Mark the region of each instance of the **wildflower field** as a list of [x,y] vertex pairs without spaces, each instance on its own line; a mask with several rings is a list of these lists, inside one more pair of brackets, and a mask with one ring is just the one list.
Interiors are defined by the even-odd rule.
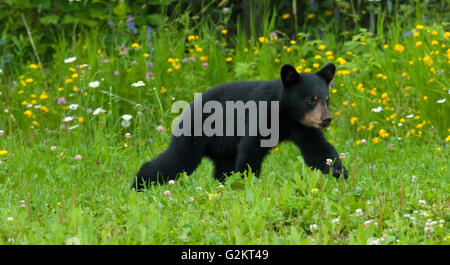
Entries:
[[[92,28],[73,27],[69,34],[52,32],[52,55],[38,63],[36,50],[21,54],[20,42],[29,44],[33,36],[24,35],[10,43],[8,53],[21,55],[8,63],[7,45],[4,41],[0,50],[0,244],[400,244],[450,244],[449,182],[450,106],[450,31],[448,17],[438,19],[414,17],[402,23],[391,22],[383,26],[382,17],[378,18],[380,29],[372,33],[361,26],[341,38],[332,31],[317,35],[298,28],[294,35],[285,34],[276,27],[294,16],[289,12],[260,17],[261,33],[246,33],[240,26],[228,27],[231,11],[221,6],[216,20],[199,22],[186,12],[157,26],[135,22],[131,13],[121,21],[114,19],[104,27]],[[239,80],[270,80],[279,78],[282,65],[291,64],[300,72],[316,72],[329,62],[336,63],[337,72],[330,86],[330,112],[334,120],[324,132],[327,138],[341,154],[344,166],[350,171],[346,181],[307,168],[297,147],[288,141],[275,147],[264,161],[259,179],[250,173],[247,178],[235,173],[222,184],[213,178],[213,163],[205,158],[192,175],[183,174],[175,183],[156,185],[140,193],[130,189],[133,178],[143,162],[151,160],[166,149],[170,141],[172,120],[180,114],[171,112],[172,103],[178,100],[193,101],[195,93],[201,93],[216,85]],[[318,18],[320,10],[308,11],[305,24]],[[322,17],[333,16],[333,12],[327,10]],[[34,39],[34,46],[39,47],[41,42]],[[0,36],[8,40],[10,32]]]

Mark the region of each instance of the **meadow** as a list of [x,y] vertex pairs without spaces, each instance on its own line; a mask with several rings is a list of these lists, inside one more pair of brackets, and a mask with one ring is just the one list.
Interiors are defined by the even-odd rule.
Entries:
[[[101,30],[75,30],[71,36],[55,36],[53,59],[43,65],[34,60],[22,63],[11,70],[1,69],[0,77],[0,244],[364,244],[450,244],[449,203],[450,83],[448,78],[450,62],[449,24],[433,22],[394,24],[373,35],[363,28],[344,41],[327,32],[319,39],[299,31],[293,38],[276,30],[273,21],[264,22],[264,34],[248,37],[238,28],[233,36],[225,25],[229,15],[224,11],[219,23],[193,26],[189,17],[182,16],[183,23],[169,23],[159,28],[136,24],[138,33],[131,36],[120,34],[120,24]],[[175,184],[154,186],[142,193],[129,189],[134,176],[143,162],[153,159],[168,147],[172,119],[179,115],[170,111],[172,103],[177,100],[192,102],[195,92],[202,92],[216,85],[237,80],[269,80],[278,78],[282,64],[293,64],[299,72],[315,72],[329,62],[337,64],[337,72],[330,86],[330,111],[334,120],[325,131],[327,138],[345,158],[342,163],[349,171],[349,179],[337,179],[308,168],[296,146],[288,142],[279,144],[264,161],[260,178],[232,174],[223,185],[213,178],[213,164],[206,158],[191,176],[182,175]]]

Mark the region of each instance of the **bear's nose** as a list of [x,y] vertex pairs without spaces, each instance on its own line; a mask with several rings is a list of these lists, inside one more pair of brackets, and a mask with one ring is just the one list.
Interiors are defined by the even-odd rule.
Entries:
[[322,121],[323,127],[327,127],[331,122],[332,119],[331,118],[327,118]]

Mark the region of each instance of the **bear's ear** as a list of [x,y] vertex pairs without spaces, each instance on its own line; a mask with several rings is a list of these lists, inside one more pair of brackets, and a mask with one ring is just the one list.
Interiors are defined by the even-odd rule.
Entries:
[[332,63],[330,63],[325,66],[319,71],[316,74],[320,76],[325,80],[327,84],[331,84],[330,83],[334,76],[336,70],[336,66]]
[[284,85],[286,86],[291,84],[299,80],[300,78],[300,76],[294,67],[288,64],[287,64],[282,67],[280,75],[281,75],[281,79]]

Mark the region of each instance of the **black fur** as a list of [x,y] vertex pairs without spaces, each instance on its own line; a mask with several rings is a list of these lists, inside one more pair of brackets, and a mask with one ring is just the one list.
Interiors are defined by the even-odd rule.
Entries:
[[[347,170],[343,167],[336,150],[325,138],[321,129],[306,126],[299,122],[320,103],[325,107],[328,114],[328,86],[335,73],[335,64],[329,64],[317,73],[306,73],[298,74],[292,66],[286,64],[281,71],[281,79],[266,81],[234,82],[217,86],[203,93],[202,98],[203,104],[209,100],[215,100],[221,102],[224,107],[225,101],[269,101],[279,101],[279,141],[289,140],[293,142],[299,147],[307,165],[320,170],[324,173],[329,173],[330,166],[325,163],[328,158],[333,159],[332,172],[333,176],[338,177],[343,173],[346,179],[348,174]],[[191,174],[199,164],[204,155],[214,161],[215,169],[214,177],[223,182],[227,174],[233,171],[238,172],[244,172],[250,166],[253,172],[258,176],[263,158],[269,153],[270,147],[260,147],[261,136],[248,136],[248,132],[243,136],[173,136],[169,148],[152,161],[144,163],[135,178],[132,187],[138,190],[153,182],[165,183],[169,180],[176,179],[179,173],[184,172]],[[325,128],[331,120],[330,116],[328,122],[320,125]],[[207,118],[207,114],[203,113],[203,121]],[[248,125],[248,118],[245,124]]]

